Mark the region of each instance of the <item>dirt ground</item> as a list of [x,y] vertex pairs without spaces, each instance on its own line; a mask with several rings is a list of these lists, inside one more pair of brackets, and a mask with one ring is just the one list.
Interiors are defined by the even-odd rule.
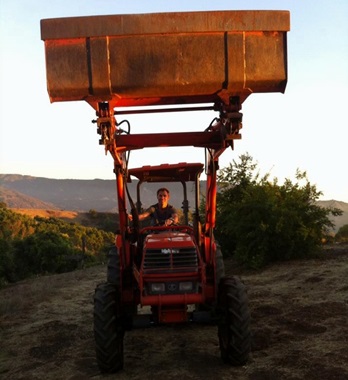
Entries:
[[[125,369],[117,374],[103,376],[99,373],[95,357],[93,331],[93,296],[95,286],[105,278],[105,267],[96,267],[59,275],[48,276],[21,282],[0,291],[0,379],[60,379],[68,380],[89,379],[152,379],[204,379],[293,380],[297,379],[316,380],[348,380],[348,247],[327,250],[324,258],[281,263],[256,272],[238,271],[240,276],[247,286],[252,317],[253,346],[249,364],[239,368],[229,367],[221,362],[216,327],[200,325],[181,325],[132,330],[125,335]],[[233,273],[232,263],[230,259],[226,263],[227,273]]]

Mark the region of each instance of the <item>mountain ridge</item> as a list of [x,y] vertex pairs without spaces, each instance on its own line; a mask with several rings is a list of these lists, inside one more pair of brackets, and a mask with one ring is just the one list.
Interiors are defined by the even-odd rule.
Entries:
[[[31,199],[35,198],[39,201],[54,205],[57,209],[84,212],[92,209],[101,212],[117,212],[117,206],[116,185],[114,179],[110,180],[96,179],[91,180],[69,179],[53,179],[41,177],[24,176],[7,174],[0,174],[0,188],[8,190],[6,194],[4,190],[0,196],[0,200],[5,203],[11,208],[24,208],[15,203],[15,194],[10,195],[10,190],[21,194],[21,197],[27,196]],[[148,207],[156,202],[156,191],[162,185],[157,183],[144,183],[142,187],[142,203],[144,207]],[[181,184],[175,183],[165,185],[170,189],[171,195],[170,203],[179,209],[182,205],[183,193]],[[135,204],[136,196],[137,180],[127,184],[129,192]],[[194,195],[192,187],[188,185],[187,188],[188,198],[192,208],[194,204]],[[41,208],[34,205],[32,208]]]
[[[80,212],[86,212],[93,210],[100,212],[105,212],[118,213],[115,180],[93,179],[94,180],[66,179],[55,179],[14,174],[0,174],[0,201],[6,203],[7,207],[15,209],[34,209],[57,210],[66,210]],[[342,226],[348,223],[348,203],[336,200],[321,200],[317,203],[323,207],[335,207],[343,210],[343,215],[333,218],[336,232]],[[156,191],[160,185],[155,183],[144,183],[142,189],[142,203],[145,208],[156,202]],[[171,190],[171,198],[170,203],[177,208],[181,208],[183,196],[182,188],[181,184],[173,183],[165,185]],[[129,191],[134,201],[136,201],[136,189],[138,181],[133,181],[128,184]],[[192,187],[188,184],[187,189],[189,202],[191,209],[194,207],[194,195]],[[205,181],[201,181],[203,195]]]
[[39,209],[43,209],[58,210],[57,206],[50,202],[44,202],[34,197],[29,196],[17,191],[0,186],[0,201],[4,202],[10,208],[16,208]]

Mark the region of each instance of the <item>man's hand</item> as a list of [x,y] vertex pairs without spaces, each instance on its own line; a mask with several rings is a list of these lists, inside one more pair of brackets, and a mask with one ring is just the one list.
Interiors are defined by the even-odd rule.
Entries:
[[168,218],[170,219],[165,220],[165,226],[169,226],[173,224],[174,224],[174,219],[172,218]]

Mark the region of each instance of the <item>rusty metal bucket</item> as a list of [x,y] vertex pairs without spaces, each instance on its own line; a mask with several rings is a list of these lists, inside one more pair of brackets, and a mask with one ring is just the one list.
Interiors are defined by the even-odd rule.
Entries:
[[207,12],[170,13],[121,15],[63,18],[41,20],[41,37],[45,44],[47,80],[48,90],[51,102],[85,100],[95,107],[98,101],[107,101],[114,107],[172,104],[182,104],[228,102],[231,96],[239,96],[242,103],[250,93],[284,92],[287,80],[287,46],[286,33],[289,29],[289,11],[213,11]]

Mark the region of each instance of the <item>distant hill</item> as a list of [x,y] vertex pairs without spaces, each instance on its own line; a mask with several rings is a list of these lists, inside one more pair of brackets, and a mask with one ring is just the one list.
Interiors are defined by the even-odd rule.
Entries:
[[17,191],[0,186],[0,201],[6,203],[7,206],[11,208],[20,208],[37,209],[41,209],[56,210],[59,208],[53,204],[49,202],[45,202],[39,199],[29,196]]
[[[68,210],[82,212],[93,210],[101,212],[117,212],[117,201],[115,180],[103,180],[99,179],[89,180],[61,179],[53,179],[37,177],[6,174],[0,174],[0,185],[4,190],[0,196],[0,200],[4,202],[11,208],[50,208],[43,204],[51,204],[53,209]],[[156,202],[156,190],[161,186],[158,184],[144,184],[142,187],[142,203],[145,208]],[[170,203],[179,209],[182,205],[183,195],[182,184],[172,183],[167,185],[171,192],[171,198]],[[132,197],[134,202],[136,202],[136,191],[137,181],[128,184],[129,191]],[[189,185],[187,191],[191,207],[193,208],[194,194]],[[18,200],[20,198],[24,201],[25,197],[29,197],[27,206]],[[34,199],[43,203],[42,207],[34,204]],[[9,193],[5,194],[6,190],[16,192],[11,195]]]
[[[110,211],[116,207],[115,186],[115,182],[111,180],[110,181],[98,180],[75,180],[65,179],[61,180],[37,177],[14,175],[0,175],[0,186],[40,200],[52,204],[57,208],[62,210],[83,211],[94,209],[101,211]],[[9,203],[8,207],[13,207]]]
[[335,229],[336,233],[337,231],[341,226],[346,225],[348,224],[348,203],[343,202],[334,200],[328,200],[326,201],[318,201],[318,204],[323,207],[332,207],[337,208],[343,211],[343,214],[340,216],[334,217],[333,220],[335,224]]
[[[66,210],[80,212],[86,212],[93,210],[100,212],[109,212],[113,213],[117,212],[116,186],[115,180],[104,180],[100,179],[88,180],[62,179],[55,179],[9,174],[0,174],[0,201],[5,202],[9,208],[57,210]],[[332,200],[326,201],[319,201],[318,204],[324,207],[335,207],[343,210],[343,215],[338,217],[333,218],[336,232],[343,225],[348,224],[348,203]],[[156,191],[161,184],[151,184],[147,183],[142,185],[142,203],[145,208],[156,202]],[[171,198],[170,203],[177,208],[182,208],[183,192],[181,184],[173,183],[165,185],[171,190]],[[136,201],[136,193],[137,181],[134,181],[127,186],[135,203]],[[194,208],[194,195],[192,187],[189,185],[187,189],[190,208]],[[203,180],[201,192],[204,194],[204,188],[205,184]]]

